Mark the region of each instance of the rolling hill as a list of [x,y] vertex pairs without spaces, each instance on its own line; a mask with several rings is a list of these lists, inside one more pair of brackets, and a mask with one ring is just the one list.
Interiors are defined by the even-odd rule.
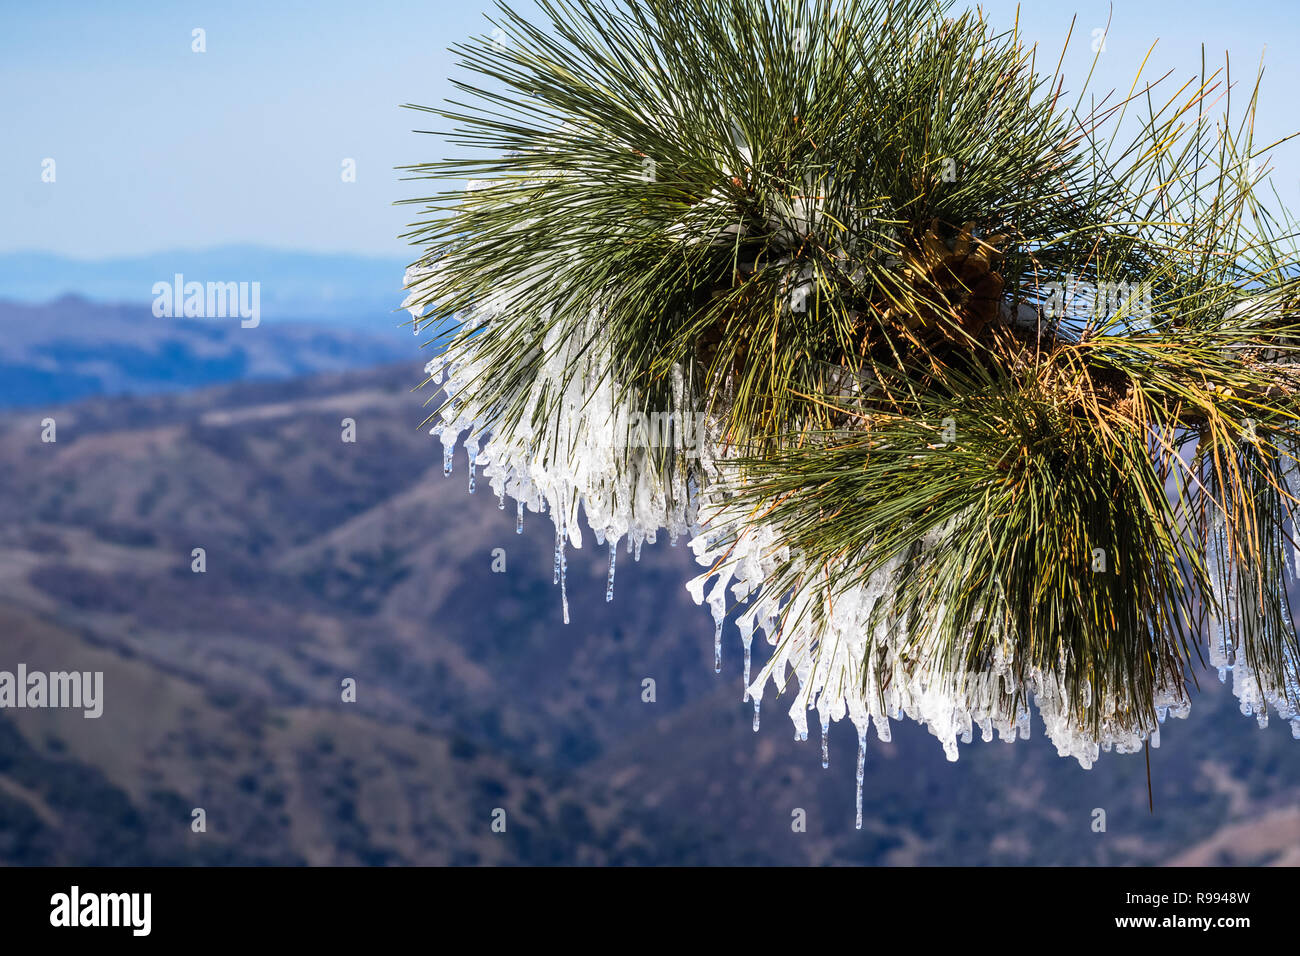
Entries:
[[392,330],[402,319],[395,315],[367,330],[336,325],[268,320],[256,327],[242,328],[239,319],[155,318],[148,302],[137,305],[104,305],[71,294],[39,305],[0,300],[0,407],[37,406],[103,395],[148,394],[229,382],[285,379],[326,371],[372,366],[410,354],[410,335],[404,339]]
[[[783,702],[769,702],[758,734],[740,697],[739,639],[729,624],[722,676],[713,675],[710,620],[682,588],[692,566],[688,549],[647,545],[639,563],[620,559],[614,602],[603,602],[606,553],[586,548],[569,556],[570,625],[564,626],[552,578],[550,523],[530,512],[521,537],[484,484],[468,496],[463,455],[452,478],[443,478],[438,442],[426,434],[419,358],[396,365],[163,394],[109,397],[0,415],[0,666],[104,671],[105,711],[98,721],[67,711],[0,711],[0,863],[1069,864],[1296,863],[1300,749],[1284,725],[1258,730],[1212,678],[1187,721],[1171,721],[1151,762],[1155,813],[1149,812],[1144,760],[1107,754],[1091,772],[1058,757],[1036,721],[1033,741],[965,746],[955,765],[923,730],[897,724],[892,744],[869,743],[863,832],[853,830],[855,735],[845,726],[832,730],[830,771],[822,771],[816,742],[794,742]],[[189,831],[192,808],[207,810],[207,833]],[[42,443],[40,420],[56,419],[58,442]],[[357,442],[341,441],[342,419],[355,420]],[[356,703],[340,699],[345,678],[356,680]],[[1095,808],[1106,810],[1107,832],[1092,832]],[[205,549],[206,571],[191,570],[193,548]],[[644,678],[656,680],[656,701],[642,701]],[[807,833],[791,830],[795,810],[806,811]],[[505,572],[493,573],[493,549],[505,549]],[[490,829],[497,808],[506,811],[506,832]]]

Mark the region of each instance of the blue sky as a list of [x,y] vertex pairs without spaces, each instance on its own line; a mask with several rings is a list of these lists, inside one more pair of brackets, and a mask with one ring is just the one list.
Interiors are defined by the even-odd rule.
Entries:
[[[434,104],[448,94],[455,62],[445,47],[471,34],[488,32],[489,3],[386,0],[351,2],[74,3],[48,0],[37,4],[8,3],[0,18],[0,114],[5,146],[0,155],[0,251],[37,250],[94,258],[249,242],[280,248],[409,257],[397,236],[415,210],[391,205],[425,186],[400,182],[394,166],[439,158],[444,149],[436,137],[411,133],[432,119],[398,107],[403,102]],[[1268,47],[1259,138],[1275,138],[1300,128],[1300,65],[1293,56],[1300,34],[1293,6],[1284,2],[1212,3],[1205,0],[1117,0],[1094,88],[1127,90],[1153,39],[1161,40],[1143,75],[1153,78],[1172,68],[1181,82],[1199,70],[1202,42],[1212,63],[1231,53],[1234,79],[1249,88],[1262,55]],[[1078,15],[1072,54],[1065,60],[1068,85],[1077,90],[1091,63],[1091,36],[1112,17],[1108,3],[1044,0],[1022,4],[1019,21],[1027,38],[1041,43],[1043,68],[1052,69],[1073,14]],[[1300,147],[1292,143],[1275,156],[1277,189],[1293,209],[1300,208]],[[983,5],[996,23],[1011,25],[1017,5],[997,0]],[[344,158],[356,160],[357,182],[345,184],[340,175]],[[205,29],[207,53],[191,52],[192,29]],[[56,160],[56,183],[41,183],[42,160]]]

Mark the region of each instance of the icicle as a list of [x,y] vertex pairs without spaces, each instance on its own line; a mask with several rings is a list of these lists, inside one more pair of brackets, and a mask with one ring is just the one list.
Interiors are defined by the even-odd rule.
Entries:
[[450,476],[453,469],[453,460],[455,444],[453,442],[444,444],[444,456],[443,461],[444,477]]
[[504,489],[498,496],[499,500],[498,509],[503,511],[505,508],[505,494]]
[[606,602],[612,602],[614,594],[614,586],[616,565],[617,549],[617,540],[611,537],[609,544],[609,562],[607,582],[607,587],[605,597]]
[[643,538],[637,537],[635,544],[634,555],[634,560],[639,563],[641,551],[642,539]]
[[722,656],[721,641],[726,612],[726,584],[730,576],[725,574],[719,574],[707,597],[707,602],[715,624],[714,643],[715,673],[720,673]]
[[570,623],[569,607],[567,597],[567,525],[562,522],[558,542],[558,565],[557,574],[561,589],[563,620],[566,625]]
[[[743,680],[744,694],[742,700],[749,698],[748,688],[750,683],[751,663],[751,644],[747,641],[744,645],[743,672]],[[718,668],[720,664],[720,645],[715,647],[715,668]]]
[[517,502],[517,517],[516,534],[523,534],[523,529],[525,505],[523,500],[519,499]]
[[829,765],[829,742],[828,738],[829,728],[829,713],[822,715],[821,719],[822,741],[822,763],[823,769],[828,769]]
[[562,603],[563,621],[567,626],[570,622],[569,606],[567,598],[566,567],[567,563],[562,555],[562,563],[560,580]]
[[723,626],[723,618],[720,616],[715,616],[715,623],[714,647],[715,657],[715,673],[720,673],[721,669],[721,638]]
[[889,722],[889,718],[876,715],[872,719],[876,729],[878,740],[884,743],[891,743],[891,732]]
[[858,740],[859,744],[856,780],[856,829],[862,829],[863,821],[862,807],[863,795],[863,787],[865,775],[865,761],[866,729],[859,729]]
[[559,524],[557,522],[556,527],[556,533],[553,556],[553,585],[557,585],[560,583],[561,561],[562,544],[563,540]]
[[469,462],[468,491],[469,494],[474,494],[476,489],[476,464],[472,455]]
[[753,700],[754,707],[753,728],[753,732],[758,732],[760,724],[760,717],[761,697],[754,697]]

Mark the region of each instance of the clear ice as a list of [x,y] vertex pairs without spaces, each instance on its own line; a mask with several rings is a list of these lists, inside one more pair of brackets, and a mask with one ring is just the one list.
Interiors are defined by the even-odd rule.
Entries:
[[612,602],[614,595],[614,586],[616,566],[617,550],[617,541],[611,540],[609,544],[609,561],[606,592],[605,597],[606,602]]
[[823,715],[821,719],[822,743],[822,765],[823,769],[829,769],[829,726],[830,720],[828,715]]
[[862,829],[863,821],[863,813],[862,809],[865,774],[866,730],[860,730],[858,738],[858,752],[856,778],[856,829]]

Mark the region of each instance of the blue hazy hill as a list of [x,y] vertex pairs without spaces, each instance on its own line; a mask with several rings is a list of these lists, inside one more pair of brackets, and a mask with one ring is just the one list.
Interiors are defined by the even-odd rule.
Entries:
[[83,260],[42,252],[19,252],[0,254],[0,298],[26,304],[45,303],[70,294],[101,303],[150,303],[155,282],[171,282],[178,272],[188,281],[260,283],[262,317],[272,320],[308,320],[377,328],[394,328],[406,319],[404,313],[396,312],[403,298],[402,281],[406,263],[403,259],[277,250],[253,245],[232,245],[203,250],[174,250],[149,255],[96,260]]
[[119,304],[95,303],[79,296],[66,295],[40,305],[0,300],[0,407],[36,407],[102,396],[146,395],[235,382],[273,381],[313,374],[407,361],[417,370],[426,359],[408,330],[397,329],[387,316],[351,322],[267,319],[254,328],[245,328],[235,319],[155,317],[148,301]]

